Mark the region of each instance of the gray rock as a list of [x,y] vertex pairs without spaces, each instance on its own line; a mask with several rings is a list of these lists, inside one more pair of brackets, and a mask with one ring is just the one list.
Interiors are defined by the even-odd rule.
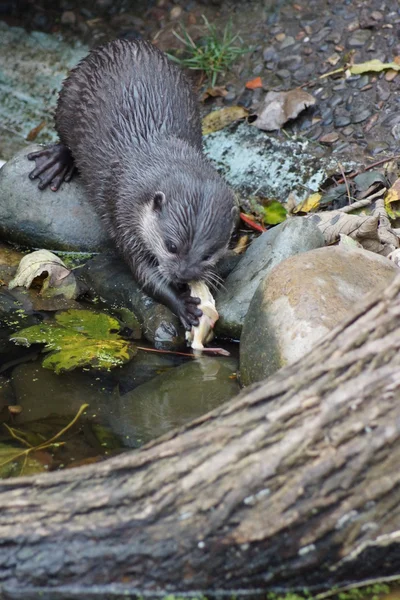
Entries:
[[366,108],[365,109],[357,111],[355,111],[352,115],[351,119],[352,123],[360,123],[364,121],[371,116],[372,112],[370,109]]
[[389,283],[400,270],[389,259],[373,253],[355,248],[325,247],[287,259],[266,276],[255,293],[245,320],[241,339],[240,358],[241,381],[245,385],[267,378],[283,366],[294,362],[309,352],[320,338],[324,336],[349,314],[358,301],[364,298],[367,293]]
[[96,295],[107,302],[113,308],[126,308],[132,311],[138,318],[142,325],[144,337],[157,348],[169,350],[178,348],[185,344],[184,337],[184,331],[178,318],[168,309],[163,305],[156,302],[142,291],[133,278],[132,274],[124,261],[116,256],[99,255],[88,261],[83,268],[76,272],[81,281]]
[[0,169],[0,239],[31,247],[70,251],[97,251],[111,246],[111,242],[94,208],[89,204],[79,179],[75,178],[68,184],[64,183],[58,192],[54,193],[49,189],[40,191],[36,182],[29,179],[28,174],[34,167],[34,162],[28,160],[26,154],[41,148],[37,145],[33,145],[18,153]]
[[[309,192],[317,191],[332,169],[337,169],[337,159],[333,160],[328,150],[323,149],[324,155],[319,154],[316,161],[316,153],[321,151],[321,146],[307,142],[297,142],[290,140],[278,139],[245,123],[232,126],[208,135],[204,136],[204,146],[207,155],[231,186],[244,198],[254,194],[255,188],[259,197],[268,197],[286,201],[289,193],[293,192],[299,200],[305,199]],[[345,155],[341,161],[345,169],[353,165]]]
[[362,47],[366,44],[372,35],[372,31],[367,29],[360,29],[353,32],[349,38],[347,43],[349,47],[353,48],[357,48]]
[[351,120],[349,116],[344,115],[340,115],[335,118],[334,123],[335,127],[344,127],[348,126],[351,122]]
[[232,373],[237,370],[237,363],[234,359],[203,357],[171,370],[136,388],[131,392],[117,398],[113,398],[112,404],[109,408],[108,424],[117,435],[121,436],[125,445],[132,447],[137,447],[212,410],[237,394],[240,388],[236,378],[232,378]]
[[231,273],[226,280],[223,289],[219,291],[216,303],[220,318],[216,326],[217,333],[233,338],[240,338],[243,323],[253,296],[259,284],[272,269],[276,265],[289,256],[324,246],[324,237],[317,227],[301,217],[295,217],[264,233],[254,241],[238,265]]

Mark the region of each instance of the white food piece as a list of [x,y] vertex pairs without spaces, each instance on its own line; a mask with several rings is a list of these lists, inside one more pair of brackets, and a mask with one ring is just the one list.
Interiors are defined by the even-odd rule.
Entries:
[[191,331],[186,332],[186,339],[194,350],[201,350],[204,348],[204,344],[210,342],[214,336],[213,329],[215,324],[219,317],[218,313],[215,306],[215,301],[207,285],[203,282],[193,282],[189,284],[192,296],[200,298],[201,302],[199,306],[203,313],[199,320],[199,325],[195,327],[192,327]]

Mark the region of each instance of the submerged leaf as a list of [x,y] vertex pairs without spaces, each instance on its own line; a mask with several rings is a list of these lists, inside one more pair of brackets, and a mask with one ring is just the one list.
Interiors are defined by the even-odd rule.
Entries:
[[130,343],[122,338],[116,333],[120,328],[117,320],[103,313],[95,313],[85,310],[70,310],[56,315],[54,322],[37,325],[21,330],[10,338],[15,343],[28,346],[34,343],[40,343],[45,344],[44,352],[51,352],[43,361],[43,367],[51,369],[58,373],[87,365],[99,369],[107,369],[127,363],[136,353],[136,348]]

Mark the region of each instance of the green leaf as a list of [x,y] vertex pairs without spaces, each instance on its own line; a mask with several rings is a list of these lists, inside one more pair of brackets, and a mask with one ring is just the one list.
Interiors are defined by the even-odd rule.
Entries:
[[349,69],[352,74],[361,74],[372,71],[376,72],[380,72],[384,70],[392,69],[398,71],[400,70],[400,65],[394,62],[388,63],[384,63],[378,59],[373,59],[364,63],[356,64],[352,65]]
[[130,360],[135,355],[137,350],[131,343],[119,336],[117,332],[120,328],[117,320],[103,313],[96,313],[86,310],[70,310],[56,314],[54,322],[37,325],[21,330],[9,338],[14,342],[21,345],[29,346],[34,343],[40,343],[45,344],[44,352],[51,353],[43,360],[43,367],[54,370],[57,374],[87,365],[99,369],[107,369],[122,365]]
[[264,223],[272,225],[278,224],[282,222],[286,219],[287,212],[280,202],[276,201],[271,201],[268,205],[264,207]]

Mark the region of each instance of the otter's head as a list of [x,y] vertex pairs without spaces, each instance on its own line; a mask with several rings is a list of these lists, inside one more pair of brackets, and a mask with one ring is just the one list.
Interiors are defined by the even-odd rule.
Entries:
[[219,177],[204,179],[199,176],[197,182],[192,176],[189,180],[184,174],[170,176],[158,191],[155,191],[146,207],[142,230],[145,243],[157,260],[160,273],[170,282],[177,285],[197,280],[213,281],[213,267],[226,251],[230,238],[237,213],[232,192]]

